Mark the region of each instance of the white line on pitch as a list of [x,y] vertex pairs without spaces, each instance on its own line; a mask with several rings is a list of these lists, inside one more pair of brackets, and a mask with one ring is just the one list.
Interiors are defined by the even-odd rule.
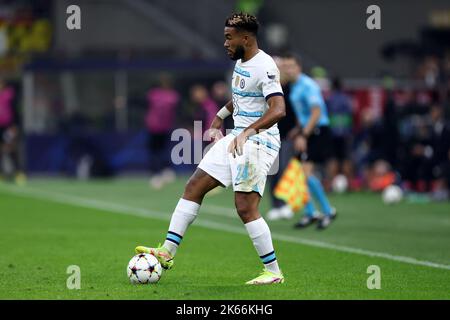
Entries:
[[[45,191],[28,187],[23,188],[12,186],[6,187],[1,185],[0,190],[16,194],[39,199],[93,209],[103,210],[124,215],[129,215],[148,218],[154,218],[167,221],[171,217],[170,213],[150,210],[142,208],[109,202],[69,195],[61,193]],[[399,256],[381,252],[377,252],[319,241],[290,236],[274,233],[272,233],[272,238],[277,240],[317,247],[367,256],[381,258],[416,265],[436,268],[450,270],[450,265],[441,264],[429,261],[419,260],[411,257]],[[247,233],[244,228],[202,219],[195,221],[195,225],[212,229],[247,235]],[[213,210],[213,214],[217,214],[221,207],[217,206],[207,206],[204,211],[209,213]],[[234,210],[227,208],[221,208],[227,210],[226,216],[230,216]]]

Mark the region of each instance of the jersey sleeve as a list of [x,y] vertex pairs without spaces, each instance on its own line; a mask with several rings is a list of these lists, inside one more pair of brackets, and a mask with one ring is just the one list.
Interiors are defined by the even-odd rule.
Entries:
[[307,104],[309,109],[311,109],[314,107],[320,107],[323,103],[323,99],[320,90],[320,88],[314,86],[309,89],[305,96],[306,98]]
[[260,76],[260,85],[263,95],[267,101],[270,97],[274,96],[279,95],[283,96],[283,91],[280,82],[280,73],[277,67],[275,65],[269,67],[263,68],[262,72]]

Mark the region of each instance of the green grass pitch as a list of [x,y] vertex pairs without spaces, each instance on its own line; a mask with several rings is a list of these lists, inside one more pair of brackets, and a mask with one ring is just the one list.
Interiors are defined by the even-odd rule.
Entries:
[[[182,178],[160,191],[151,191],[145,179],[135,179],[82,182],[60,179],[32,179],[25,188],[6,184],[0,184],[0,299],[261,299],[450,299],[450,203],[413,204],[404,202],[394,206],[386,206],[382,204],[380,195],[364,193],[331,195],[331,202],[338,208],[339,216],[329,229],[319,232],[312,227],[306,230],[293,230],[294,220],[270,222],[276,253],[286,279],[284,285],[251,287],[242,284],[262,271],[262,265],[242,224],[233,209],[233,193],[229,189],[206,197],[198,218],[185,235],[175,260],[174,269],[163,273],[161,281],[154,285],[133,286],[127,280],[126,267],[136,245],[155,245],[164,240],[170,216],[181,194],[186,179]],[[70,290],[66,287],[67,269],[72,264],[81,268],[81,290]],[[367,289],[367,267],[375,264],[381,269],[381,289]],[[261,210],[264,214],[270,208],[267,192],[261,203]]]

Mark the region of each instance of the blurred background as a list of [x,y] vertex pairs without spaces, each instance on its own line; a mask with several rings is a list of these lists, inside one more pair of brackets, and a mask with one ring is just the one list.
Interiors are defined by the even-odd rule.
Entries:
[[[225,17],[236,10],[256,14],[262,25],[259,40],[260,48],[273,56],[289,50],[301,54],[305,71],[319,82],[327,101],[336,148],[320,172],[326,189],[333,191],[383,190],[388,184],[397,183],[420,201],[449,201],[450,176],[450,3],[444,0],[415,1],[397,0],[379,0],[376,4],[381,7],[381,30],[368,30],[366,25],[368,1],[258,0],[88,0],[84,1],[48,0],[0,0],[0,118],[2,179],[20,184],[34,176],[52,176],[82,179],[103,178],[137,174],[152,177],[164,171],[168,182],[175,174],[189,174],[196,166],[170,163],[170,151],[175,142],[170,142],[170,134],[176,128],[185,128],[193,133],[194,119],[209,123],[219,108],[230,99],[228,81],[233,64],[223,51],[223,29]],[[66,25],[68,6],[74,4],[81,8],[81,30],[69,30]],[[335,103],[337,93],[346,95],[349,103],[344,107]],[[161,187],[162,180],[152,180],[152,187]]]

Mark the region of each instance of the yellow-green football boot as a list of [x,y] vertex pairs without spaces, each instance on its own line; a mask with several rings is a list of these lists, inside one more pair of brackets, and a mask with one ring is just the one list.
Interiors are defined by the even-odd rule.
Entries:
[[153,248],[142,246],[138,246],[134,249],[137,254],[142,253],[146,253],[154,255],[158,260],[163,268],[167,270],[172,268],[173,264],[174,263],[173,258],[169,252],[166,248],[160,245],[157,246],[159,247]]
[[257,277],[245,283],[248,285],[260,285],[275,284],[284,283],[284,277],[282,273],[278,274],[272,272],[266,269],[264,269],[264,271]]

